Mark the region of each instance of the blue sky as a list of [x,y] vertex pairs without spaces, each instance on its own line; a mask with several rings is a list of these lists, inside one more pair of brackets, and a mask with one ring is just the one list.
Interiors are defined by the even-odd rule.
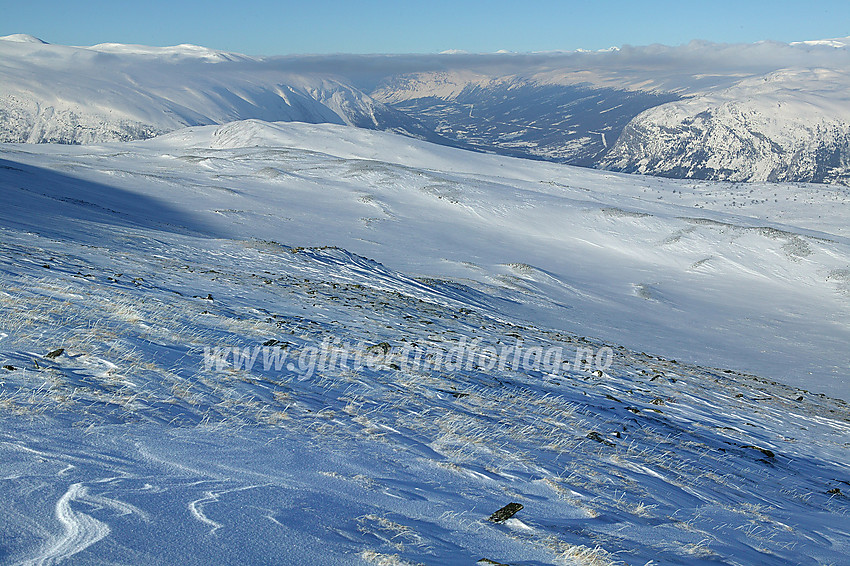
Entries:
[[328,53],[417,53],[459,49],[475,52],[597,49],[613,46],[659,43],[678,45],[696,38],[719,42],[751,42],[764,39],[786,41],[850,36],[850,3],[846,0],[812,1],[717,0],[712,2],[599,0],[574,1],[449,1],[437,0],[416,2],[303,0],[298,2],[235,0],[178,1],[152,0],[145,2],[42,0],[35,2],[0,0],[0,34],[29,33],[52,43],[83,45],[110,42],[168,45],[188,43],[251,54]]

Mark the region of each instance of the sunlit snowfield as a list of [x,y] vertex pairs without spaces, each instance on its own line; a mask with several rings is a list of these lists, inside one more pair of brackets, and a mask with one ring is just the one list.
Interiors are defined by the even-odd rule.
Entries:
[[[459,151],[385,134],[343,127],[245,122],[184,130],[145,142],[84,147],[3,145],[0,166],[0,362],[0,516],[0,562],[12,564],[277,563],[366,564],[841,564],[849,552],[850,413],[845,402],[850,368],[850,249],[845,216],[850,190],[835,186],[708,183],[634,177]],[[472,340],[481,352],[517,346],[564,349],[567,361],[611,348],[611,365],[574,363],[559,370],[494,367],[480,356],[471,364],[409,366],[392,357],[366,367],[338,364],[310,371],[297,362],[298,354],[328,342],[347,356],[413,345],[446,355]],[[279,368],[233,360],[209,365],[204,349],[262,347],[292,356]],[[505,522],[486,519],[510,501],[525,507]]]

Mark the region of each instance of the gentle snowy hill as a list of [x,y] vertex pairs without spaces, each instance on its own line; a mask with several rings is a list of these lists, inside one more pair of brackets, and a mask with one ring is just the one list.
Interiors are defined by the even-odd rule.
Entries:
[[0,37],[0,41],[6,41],[13,42],[26,43],[47,44],[42,40],[29,34],[13,34],[9,35]]
[[[30,146],[7,146],[7,158],[55,168],[184,207],[223,235],[281,241],[294,246],[336,245],[409,273],[464,281],[502,298],[512,314],[559,328],[567,321],[584,332],[632,347],[705,364],[755,372],[803,387],[837,394],[845,390],[849,360],[843,347],[850,339],[846,273],[850,266],[845,208],[850,203],[847,189],[814,185],[731,185],[644,178],[466,152],[387,134],[338,126],[244,121],[182,130],[147,142],[103,148],[45,146],[35,157]],[[15,181],[7,185],[11,207],[20,194]],[[103,207],[121,210],[118,198]]]
[[810,40],[790,43],[792,45],[802,45],[819,47],[824,46],[840,49],[844,49],[850,46],[850,37],[843,37],[841,38],[837,38],[818,40]]

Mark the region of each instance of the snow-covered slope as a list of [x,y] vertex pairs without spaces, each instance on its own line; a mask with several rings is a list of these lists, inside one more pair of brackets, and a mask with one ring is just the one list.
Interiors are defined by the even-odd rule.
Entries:
[[[247,121],[185,129],[148,141],[91,146],[1,145],[0,177],[0,564],[519,564],[839,564],[850,551],[848,511],[850,414],[846,403],[819,393],[846,394],[850,247],[844,213],[850,194],[837,186],[732,185],[642,178],[456,150],[390,134],[341,126]],[[487,519],[510,502],[523,506],[512,518]]]
[[[186,129],[153,140],[92,146],[0,145],[0,564],[517,564],[840,564],[850,551],[848,508],[850,416],[847,404],[818,392],[846,393],[850,249],[844,213],[850,194],[838,186],[731,185],[642,178],[459,151],[388,134],[339,126],[251,121]],[[489,522],[487,518],[510,502],[524,506],[513,517]],[[757,368],[760,378],[734,368]]]
[[429,139],[436,138],[414,120],[385,106],[330,74],[294,73],[260,59],[189,45],[154,47],[113,44],[78,47],[49,45],[37,40],[23,41],[20,36],[6,36],[0,43],[0,141],[38,143],[88,143],[108,141],[142,139],[190,125],[223,123],[239,119],[256,119],[345,124],[366,128],[392,130]]
[[31,146],[7,146],[7,157],[53,167],[185,206],[232,237],[278,240],[294,246],[336,245],[409,273],[473,283],[519,307],[515,314],[557,327],[564,325],[635,348],[715,366],[730,367],[790,381],[793,385],[838,393],[846,386],[848,362],[843,346],[850,338],[845,272],[850,268],[845,211],[850,193],[845,189],[813,185],[719,185],[636,177],[466,152],[396,136],[338,126],[245,121],[183,130],[140,144],[102,148],[46,147],[31,158]]

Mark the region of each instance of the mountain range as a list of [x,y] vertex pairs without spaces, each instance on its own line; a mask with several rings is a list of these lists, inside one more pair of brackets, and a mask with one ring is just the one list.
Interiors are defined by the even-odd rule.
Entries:
[[438,143],[482,151],[618,171],[703,180],[847,183],[850,178],[850,86],[848,38],[786,44],[773,42],[739,45],[697,42],[675,47],[660,46],[630,47],[595,52],[408,55],[353,55],[254,57],[193,46],[153,47],[112,44],[78,47],[50,45],[30,35],[12,35],[0,40],[0,142],[93,143],[147,138],[188,126],[208,125],[248,119],[340,124],[393,132]]

